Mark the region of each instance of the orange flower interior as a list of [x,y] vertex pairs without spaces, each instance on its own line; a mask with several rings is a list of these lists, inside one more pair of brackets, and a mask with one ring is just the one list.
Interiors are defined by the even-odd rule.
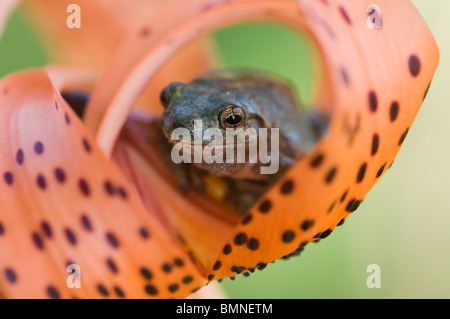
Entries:
[[[269,262],[298,251],[311,241],[326,237],[346,218],[359,207],[364,197],[391,164],[403,143],[423,100],[439,60],[437,47],[426,25],[408,0],[379,1],[384,11],[382,29],[371,29],[366,26],[368,1],[270,1],[212,1],[197,0],[186,3],[179,1],[176,19],[168,21],[165,11],[127,37],[94,87],[83,124],[60,95],[69,79],[84,81],[69,72],[37,71],[9,76],[0,82],[0,137],[4,144],[1,152],[0,209],[0,290],[5,297],[36,297],[65,298],[78,297],[183,298],[210,281],[263,267]],[[143,109],[152,115],[161,111],[151,84],[161,68],[179,65],[170,57],[190,43],[194,51],[205,46],[199,37],[210,31],[236,23],[257,20],[269,20],[286,24],[311,37],[320,55],[314,63],[323,66],[321,81],[322,91],[316,107],[332,116],[329,130],[310,154],[305,156],[243,217],[223,205],[194,193],[186,197],[180,194],[165,162],[156,151],[156,139],[143,121],[142,125],[130,124],[130,112],[137,105],[151,106]],[[68,289],[66,266],[72,263],[80,264],[83,280],[81,289]],[[210,59],[184,74],[189,78],[213,66]],[[160,86],[173,79],[169,76],[158,82]],[[84,83],[92,83],[92,77],[87,76]],[[142,93],[151,86],[149,97]]]

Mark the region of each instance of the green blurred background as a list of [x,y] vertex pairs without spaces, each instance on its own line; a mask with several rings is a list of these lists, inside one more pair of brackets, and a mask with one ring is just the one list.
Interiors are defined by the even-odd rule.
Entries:
[[[234,282],[226,278],[219,286],[231,298],[450,298],[450,194],[450,148],[445,139],[450,136],[448,90],[450,83],[450,22],[447,15],[450,10],[450,0],[415,0],[414,3],[428,23],[440,47],[441,62],[426,100],[394,165],[368,195],[358,211],[348,218],[345,224],[337,230],[326,240],[308,245],[300,257],[275,262],[262,271],[256,272],[249,277],[238,276]],[[291,31],[278,26],[260,25],[234,27],[217,33],[215,39],[222,54],[225,65],[232,67],[253,67],[276,72],[294,81],[301,95],[307,98],[311,88],[309,80],[314,70],[309,66],[306,47]],[[0,76],[29,67],[45,65],[48,61],[33,31],[19,13],[13,13],[0,44]],[[381,268],[381,288],[368,289],[366,267],[371,264],[378,264]],[[305,57],[301,62],[298,58],[299,54]]]

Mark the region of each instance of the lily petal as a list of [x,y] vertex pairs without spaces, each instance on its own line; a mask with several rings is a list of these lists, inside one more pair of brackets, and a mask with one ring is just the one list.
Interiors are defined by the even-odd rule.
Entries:
[[426,24],[408,0],[378,2],[383,9],[381,29],[367,28],[369,1],[320,1],[306,0],[297,2],[261,0],[257,1],[239,1],[231,3],[214,2],[194,16],[187,15],[180,22],[165,29],[165,35],[151,47],[147,54],[126,72],[121,71],[121,83],[114,77],[104,77],[90,105],[93,109],[104,110],[105,117],[94,116],[90,125],[104,154],[111,154],[120,131],[141,91],[159,68],[180,48],[190,41],[209,31],[242,21],[267,20],[285,23],[312,37],[321,55],[319,59],[323,66],[322,82],[323,94],[316,107],[332,116],[329,130],[313,151],[302,158],[265,197],[259,201],[238,226],[218,254],[216,265],[208,278],[218,279],[257,267],[291,253],[313,240],[327,237],[337,224],[358,208],[367,193],[391,164],[403,143],[423,100],[438,63],[439,57],[437,46]]
[[118,0],[98,0],[94,1],[82,0],[76,2],[80,10],[80,28],[69,28],[66,22],[72,13],[69,9],[73,1],[64,0],[55,2],[51,0],[23,0],[20,9],[35,26],[53,61],[62,64],[66,64],[76,68],[102,69],[108,61],[110,57],[126,35],[140,26],[152,15],[158,14],[159,10],[168,5],[169,1],[138,1],[134,0],[125,2]]
[[[330,235],[334,228],[358,208],[366,195],[392,163],[402,145],[426,94],[439,60],[438,48],[426,24],[409,1],[378,1],[383,10],[381,30],[367,28],[369,1],[299,1],[301,11],[307,18],[307,28],[313,35],[321,49],[322,55],[329,78],[332,98],[331,104],[318,107],[332,115],[328,134],[320,141],[315,150],[300,160],[267,195],[262,198],[248,214],[252,222],[239,225],[227,243],[232,252],[219,255],[218,259],[224,266],[213,274],[219,278],[232,275],[238,267],[250,269],[302,249],[307,243]],[[248,239],[243,243],[238,240],[242,235]]]
[[[107,112],[115,113],[118,111],[109,111],[108,107],[118,91],[124,84],[131,69],[137,67],[137,61],[141,61],[155,47],[164,48],[164,42],[177,40],[178,36],[166,37],[170,32],[185,21],[191,19],[200,13],[208,10],[225,1],[196,0],[186,1],[171,0],[152,17],[149,17],[137,27],[131,35],[126,38],[116,52],[92,96],[85,117],[85,122],[88,129],[96,134]],[[132,98],[133,103],[128,105],[139,106],[137,100],[144,92],[155,97],[148,101],[145,108],[154,114],[161,114],[159,95],[164,86],[175,80],[180,81],[190,80],[197,74],[205,71],[218,63],[214,58],[215,54],[213,46],[203,39],[199,38],[185,46],[176,48],[180,49],[171,56],[171,60],[164,64],[160,63],[152,63],[155,67],[153,76],[146,82],[141,81],[141,85]],[[123,125],[126,118],[126,114],[120,114]],[[118,130],[111,130],[112,135],[118,137]],[[154,82],[160,77],[164,77],[156,86]],[[104,154],[111,154],[113,144],[110,144],[111,148]],[[173,44],[168,47],[173,48]],[[147,72],[137,72],[143,74]],[[182,59],[183,55],[187,57]]]
[[[73,68],[101,70],[109,63],[115,65],[114,69],[104,76],[120,79],[120,75],[123,69],[128,69],[130,62],[139,59],[158,38],[165,29],[166,25],[177,21],[179,15],[192,14],[192,10],[184,11],[178,8],[179,0],[157,1],[147,1],[133,0],[124,2],[120,0],[81,0],[76,2],[80,9],[81,15],[81,29],[69,29],[65,23],[71,13],[66,10],[73,1],[33,0],[24,0],[20,9],[26,14],[30,21],[34,23],[45,46],[52,62]],[[148,85],[147,89],[143,92],[137,105],[141,108],[154,109],[151,105],[159,105],[159,93],[165,86],[176,78],[180,80],[189,80],[198,72],[210,68],[213,60],[214,50],[208,39],[200,39],[181,51],[159,71]],[[86,123],[91,128],[92,116],[102,117],[104,110],[91,107],[88,112]],[[119,47],[126,47],[125,52],[113,55]],[[156,25],[149,25],[148,21],[159,21]],[[114,61],[110,61],[113,56],[117,57]],[[165,16],[161,16],[162,12],[166,12]]]
[[[175,243],[175,239],[169,236],[154,217],[148,215],[138,195],[113,163],[108,160],[96,145],[94,140],[61,96],[45,71],[31,71],[9,76],[0,82],[0,138],[2,145],[0,152],[0,274],[0,290],[3,297],[22,298],[71,298],[75,297],[94,298],[105,298],[185,297],[206,282],[188,256]],[[69,288],[72,274],[67,268],[69,264],[77,264],[81,271],[81,288]]]
[[[124,2],[120,0],[81,0],[76,3],[80,8],[81,16],[81,29],[71,29],[66,26],[66,20],[70,14],[66,9],[73,1],[31,0],[25,0],[20,8],[36,26],[42,39],[53,62],[75,68],[102,70],[108,63],[116,66],[104,75],[113,79],[120,79],[124,69],[128,70],[130,62],[139,59],[160,36],[173,21],[177,21],[179,16],[191,15],[197,11],[190,8],[186,11],[178,0],[162,1],[143,1],[135,0]],[[200,39],[181,51],[168,63],[154,77],[140,97],[139,107],[152,109],[152,105],[159,105],[159,92],[175,78],[179,80],[189,80],[198,72],[210,68],[213,55],[213,48],[207,39]],[[105,110],[94,107],[90,107],[86,117],[87,126],[91,129],[99,119],[103,116]],[[115,55],[118,47],[126,48]],[[107,92],[116,88],[104,88]],[[114,55],[115,61],[109,61]],[[188,6],[195,7],[195,3]]]

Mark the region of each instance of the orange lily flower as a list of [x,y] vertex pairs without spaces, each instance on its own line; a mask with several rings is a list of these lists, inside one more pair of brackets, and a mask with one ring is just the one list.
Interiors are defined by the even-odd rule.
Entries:
[[[426,24],[408,0],[378,0],[383,10],[381,29],[367,27],[369,1],[333,0],[249,0],[227,1],[196,0],[188,1],[172,0],[161,6],[155,4],[151,20],[144,14],[133,23],[125,22],[131,32],[121,35],[121,44],[111,41],[114,52],[100,76],[58,68],[48,68],[11,75],[0,81],[0,175],[0,292],[5,297],[95,298],[106,297],[147,298],[186,297],[211,281],[264,267],[269,262],[296,252],[313,240],[327,237],[335,227],[357,209],[364,197],[391,164],[404,141],[424,98],[439,60],[438,48]],[[312,62],[317,68],[317,83],[321,89],[316,99],[317,109],[330,115],[331,120],[327,134],[301,159],[243,217],[217,199],[194,193],[185,196],[179,192],[169,167],[158,153],[157,141],[148,128],[163,109],[156,100],[157,92],[167,81],[188,79],[218,63],[208,57],[211,48],[196,39],[216,29],[244,21],[265,20],[287,24],[303,34],[317,54]],[[82,122],[62,97],[61,92],[76,88],[90,88],[91,96]],[[89,57],[73,48],[63,51],[61,60],[72,66],[91,67]],[[72,289],[67,286],[67,264],[78,264],[81,270],[81,289]],[[184,68],[189,52],[202,52],[199,59]],[[87,10],[106,2],[87,0],[80,5]],[[39,0],[24,3],[31,5],[50,2]],[[141,113],[131,113],[134,108],[139,108]]]

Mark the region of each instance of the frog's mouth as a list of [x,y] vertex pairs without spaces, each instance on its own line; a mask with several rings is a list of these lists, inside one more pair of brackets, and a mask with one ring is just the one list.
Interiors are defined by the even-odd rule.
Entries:
[[[190,146],[191,148],[200,147],[220,148],[227,149],[229,146],[225,139],[221,142],[208,141],[198,142],[190,140],[191,141],[181,140],[174,140],[169,137],[166,136],[172,145],[178,145],[183,147],[187,146],[186,147]],[[244,143],[233,143],[234,147],[235,148],[248,147],[250,143],[254,143],[258,141],[258,138],[247,139]]]
[[[201,137],[197,137],[191,132],[188,138],[172,139],[172,131],[170,133],[163,129],[163,132],[168,141],[173,145],[187,146],[196,147],[207,147],[216,148],[223,147],[225,150],[228,146],[228,142],[227,133],[222,133],[223,137],[216,142],[215,143],[215,139],[205,140],[203,138],[204,130],[200,136]],[[259,134],[253,134],[251,135],[243,135],[245,139],[243,140],[236,135],[233,135],[232,139],[234,147],[245,147],[252,143],[258,143],[259,138]],[[234,136],[236,136],[237,140],[236,139]]]

